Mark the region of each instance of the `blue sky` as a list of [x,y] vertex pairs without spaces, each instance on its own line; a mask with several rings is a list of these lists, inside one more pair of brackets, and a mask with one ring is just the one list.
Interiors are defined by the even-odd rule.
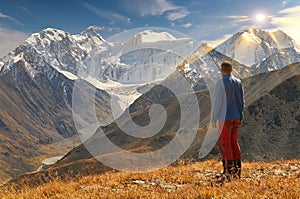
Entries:
[[[89,26],[93,26],[97,27],[99,33],[105,38],[123,31],[143,27],[159,27],[171,29],[181,32],[198,41],[210,41],[210,43],[223,40],[235,33],[251,27],[256,27],[267,30],[277,29],[280,28],[300,43],[300,38],[296,38],[300,31],[299,23],[300,17],[300,0],[252,0],[248,1],[244,0],[180,0],[82,0],[46,0],[0,0],[0,56],[13,49],[27,37],[32,33],[37,32],[49,27],[60,29],[75,34],[79,33]],[[256,19],[259,13],[263,20]]]

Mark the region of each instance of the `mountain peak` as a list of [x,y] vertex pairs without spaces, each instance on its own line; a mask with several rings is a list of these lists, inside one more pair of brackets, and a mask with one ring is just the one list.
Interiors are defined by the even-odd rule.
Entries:
[[273,31],[274,34],[282,34],[286,35],[286,33],[280,29]]
[[62,30],[57,29],[53,28],[47,28],[38,33],[42,38],[45,37],[55,37],[51,39],[58,39],[58,41],[60,36],[60,38],[65,37],[69,35],[71,35],[71,34]]
[[89,26],[89,27],[79,34],[81,35],[85,35],[89,37],[97,37],[101,40],[104,41],[104,40],[101,35],[97,32],[97,27],[93,26]]
[[281,30],[273,31],[275,32],[263,30],[256,28],[251,28],[237,33],[227,40],[215,48],[219,51],[219,52],[238,61],[242,64],[244,64],[250,67],[258,65],[261,61],[261,60],[265,60],[272,55],[274,57],[276,56],[279,61],[275,62],[279,64],[272,64],[272,69],[277,69],[289,63],[280,52],[284,51],[285,53],[289,50],[294,51],[291,49],[295,48],[296,44],[293,39]]
[[291,37],[289,36],[283,31],[279,29],[280,30],[271,31],[267,31],[256,28],[251,28],[246,30],[241,34],[247,33],[251,36],[260,38],[263,41],[267,41],[267,42],[272,44],[272,46],[275,45],[275,47],[280,48],[286,48],[293,47],[295,43]]
[[64,32],[65,34],[65,31],[54,28],[51,28],[49,27],[43,30],[39,32],[41,33],[44,32],[62,32],[60,33]]
[[247,29],[243,32],[246,32],[250,34],[258,34],[264,32],[266,32],[258,28],[250,28],[248,29]]
[[143,31],[135,35],[134,38],[140,41],[141,42],[150,42],[167,41],[172,41],[177,39],[174,36],[167,32],[154,32],[153,30],[149,29],[144,31]]
[[37,45],[41,43],[46,42],[46,43],[50,41],[60,41],[67,37],[71,35],[71,34],[66,32],[62,30],[60,30],[53,28],[47,28],[37,33],[34,33],[28,37],[25,41],[30,44],[35,45]]

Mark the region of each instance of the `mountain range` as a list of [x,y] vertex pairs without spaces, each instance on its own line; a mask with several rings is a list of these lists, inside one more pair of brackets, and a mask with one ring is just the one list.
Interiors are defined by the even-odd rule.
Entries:
[[[178,84],[178,73],[182,74],[191,84],[197,95],[202,116],[195,141],[183,157],[190,157],[195,155],[205,135],[210,116],[210,92],[207,88],[220,77],[219,64],[225,60],[232,61],[235,69],[234,74],[244,80],[247,106],[245,124],[241,131],[241,144],[247,154],[246,158],[253,159],[260,153],[262,157],[271,155],[275,158],[286,158],[298,156],[295,152],[286,153],[297,143],[299,128],[299,73],[300,47],[287,35],[281,31],[270,32],[257,29],[250,29],[238,33],[214,48],[206,44],[200,44],[188,38],[177,38],[166,32],[156,32],[148,30],[135,34],[128,40],[120,42],[105,41],[92,26],[79,34],[75,35],[51,28],[33,34],[0,62],[0,97],[1,101],[0,126],[0,181],[37,169],[43,159],[48,157],[62,155],[80,143],[73,118],[72,105],[72,91],[76,82],[80,82],[84,86],[80,100],[84,100],[90,95],[89,90],[94,91],[97,117],[107,136],[115,143],[125,149],[137,151],[148,151],[162,147],[172,139],[179,121],[180,115],[176,98],[167,88],[159,85],[161,83],[172,85]],[[128,107],[136,124],[144,124],[149,121],[148,112],[150,106],[155,103],[159,103],[165,107],[169,116],[165,128],[156,136],[145,139],[133,139],[124,134],[114,122],[116,118],[126,121],[122,114]],[[72,150],[53,167],[71,170],[90,161],[95,162],[81,144]],[[271,133],[285,131],[285,142],[280,145],[281,153],[277,147],[274,153],[270,148],[279,143],[278,134]],[[116,99],[119,105],[117,116],[112,114],[111,99]],[[273,137],[266,148],[260,139]],[[258,134],[250,134],[256,127]],[[189,93],[183,93],[185,98],[189,98]],[[274,101],[274,105],[268,105],[269,101]],[[99,139],[95,133],[95,140]]]

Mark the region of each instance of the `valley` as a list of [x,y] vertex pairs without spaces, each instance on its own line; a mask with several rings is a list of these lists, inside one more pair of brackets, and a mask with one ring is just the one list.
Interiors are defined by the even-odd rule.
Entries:
[[[91,174],[82,165],[95,167],[95,173],[102,173],[111,169],[95,160],[79,139],[81,135],[74,123],[74,85],[81,83],[81,95],[75,99],[82,103],[89,99],[94,91],[97,122],[93,128],[88,146],[103,148],[99,143],[105,143],[105,139],[99,135],[99,127],[112,142],[123,149],[140,153],[160,149],[171,141],[177,132],[181,117],[177,99],[178,94],[184,100],[189,100],[192,95],[196,95],[201,113],[200,121],[193,121],[198,118],[190,114],[191,122],[198,122],[194,141],[181,158],[195,158],[208,129],[210,118],[211,100],[214,90],[214,84],[220,76],[219,65],[223,60],[231,60],[234,65],[234,75],[243,79],[246,100],[245,119],[241,132],[241,146],[245,153],[245,160],[254,161],[259,159],[270,160],[300,158],[296,145],[299,141],[299,71],[299,45],[282,31],[269,32],[257,29],[249,29],[238,33],[214,48],[206,44],[199,44],[188,38],[177,38],[168,33],[146,30],[134,35],[128,40],[121,42],[105,41],[92,26],[76,36],[61,30],[49,28],[34,34],[1,61],[0,86],[1,109],[0,122],[0,151],[0,180],[5,181],[36,170],[44,159],[59,156],[65,156],[54,165],[45,167],[40,173],[54,171],[58,173],[71,172],[83,175]],[[134,122],[141,125],[149,123],[148,113],[152,105],[157,103],[164,107],[168,117],[164,128],[152,138],[136,139],[123,132],[116,124],[125,124],[130,121],[123,112],[127,107]],[[176,95],[161,84],[176,88],[180,87],[180,77],[184,77],[194,92],[179,91]],[[91,123],[89,111],[85,111],[78,119],[85,125]],[[243,52],[255,48],[256,54],[249,54],[247,60],[236,52]],[[115,158],[115,154],[91,154],[97,158]],[[217,150],[215,146],[210,155],[217,157]],[[33,173],[32,178],[39,174]]]

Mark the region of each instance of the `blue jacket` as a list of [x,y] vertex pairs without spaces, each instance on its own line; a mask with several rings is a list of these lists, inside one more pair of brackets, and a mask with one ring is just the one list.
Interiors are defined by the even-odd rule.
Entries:
[[234,75],[223,75],[222,79],[218,80],[216,87],[214,103],[213,105],[212,122],[217,122],[215,121],[220,120],[243,119],[244,99],[244,92],[241,80],[233,76]]

